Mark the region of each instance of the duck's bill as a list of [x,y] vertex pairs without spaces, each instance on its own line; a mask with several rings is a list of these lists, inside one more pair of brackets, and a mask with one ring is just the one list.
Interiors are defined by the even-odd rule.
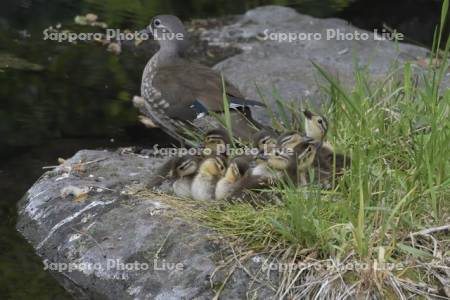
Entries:
[[152,31],[148,28],[146,28],[138,32],[138,36],[136,39],[135,44],[136,46],[140,45],[143,41],[150,39],[153,39],[153,35]]

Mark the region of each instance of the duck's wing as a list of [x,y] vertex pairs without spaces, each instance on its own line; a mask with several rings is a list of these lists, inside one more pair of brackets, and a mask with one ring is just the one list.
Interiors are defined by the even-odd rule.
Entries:
[[248,105],[264,105],[256,101],[244,99],[238,89],[228,82],[222,80],[222,76],[208,67],[183,60],[179,60],[169,65],[159,67],[151,82],[152,90],[144,96],[145,100],[141,112],[155,122],[167,133],[178,140],[190,144],[189,135],[185,134],[187,127],[191,130],[197,128],[191,124],[196,119],[211,112],[220,113],[224,111],[223,90],[223,84],[230,103],[233,130],[236,136],[247,138],[254,133],[258,124],[252,119]]
[[182,61],[166,66],[160,67],[153,81],[153,86],[161,91],[163,98],[171,104],[167,109],[167,113],[172,117],[185,120],[186,109],[191,109],[197,113],[208,112],[221,112],[224,110],[223,97],[223,87],[225,84],[225,89],[231,109],[237,106],[251,106],[256,105],[263,106],[265,105],[257,101],[245,99],[238,89],[226,80],[222,81],[222,76],[215,71],[204,65],[187,62]]

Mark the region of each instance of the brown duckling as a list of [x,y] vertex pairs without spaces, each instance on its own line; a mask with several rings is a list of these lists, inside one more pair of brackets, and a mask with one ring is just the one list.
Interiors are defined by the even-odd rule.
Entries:
[[267,164],[267,159],[263,158],[273,151],[276,147],[276,137],[274,132],[266,130],[262,130],[258,132],[253,136],[253,146],[258,150],[258,154],[252,158],[254,159],[253,163],[252,168],[250,172],[252,176],[263,178],[269,178],[273,175],[271,171]]
[[259,153],[268,153],[272,151],[277,145],[276,136],[274,132],[267,130],[260,130],[260,131],[256,133],[253,137],[253,146],[256,147],[259,151]]
[[309,167],[313,164],[318,146],[318,144],[311,139],[306,138],[292,149],[287,148],[279,149],[269,156],[268,160],[268,164],[275,172],[275,178],[282,178],[294,184],[298,184],[299,178],[302,184],[307,184],[306,173]]
[[193,179],[191,187],[191,191],[193,199],[206,201],[215,199],[215,189],[218,179],[224,175],[226,169],[226,165],[224,157],[219,156],[214,156],[206,158],[202,161],[199,167],[198,172]]
[[204,149],[204,155],[226,155],[227,149],[231,143],[231,141],[228,133],[225,129],[221,128],[217,128],[210,130],[205,134],[204,141],[202,145]]
[[266,157],[267,161],[267,164],[270,168],[272,174],[271,178],[270,178],[272,182],[278,180],[282,180],[284,179],[293,183],[297,182],[296,161],[296,157],[294,152],[288,149],[282,149],[278,148]]
[[335,152],[332,145],[325,141],[325,139],[328,129],[328,122],[325,117],[319,115],[305,109],[303,112],[305,116],[305,129],[307,136],[313,138],[316,142],[320,143],[314,164],[319,171],[319,175],[326,178],[330,176],[334,168],[337,174],[342,174],[344,167],[351,165],[351,159],[347,155]]
[[186,155],[185,156],[179,157],[174,161],[174,164],[172,169],[172,173],[175,178],[173,185],[173,190],[175,195],[182,198],[191,198],[192,194],[191,190],[192,182],[197,172],[199,166],[200,158],[196,156]]
[[246,182],[249,178],[249,164],[248,157],[237,157],[230,162],[224,176],[217,183],[215,190],[215,199],[217,200],[226,199],[236,191],[240,189],[241,187],[246,185]]
[[305,141],[307,141],[311,140],[311,137],[305,136],[303,136],[299,133],[295,131],[290,131],[281,135],[278,139],[277,143],[279,148],[291,150],[293,149],[301,143]]
[[312,140],[308,140],[301,143],[294,148],[294,152],[296,156],[296,161],[297,173],[299,177],[301,185],[305,185],[308,183],[306,174],[308,170],[313,164],[315,160],[316,156],[317,150],[320,146],[320,144]]
[[[195,155],[197,158],[197,164],[201,158],[211,156],[211,155],[226,154],[226,149],[230,142],[228,134],[225,130],[220,128],[216,128],[206,132],[203,143],[202,143],[200,148],[198,148]],[[180,162],[180,156],[176,156],[171,158],[161,165],[156,172],[156,173],[151,179],[148,185],[152,187],[160,185],[164,180],[169,179],[177,175],[174,172],[178,164],[182,162],[182,159]],[[188,157],[186,155],[186,160]]]

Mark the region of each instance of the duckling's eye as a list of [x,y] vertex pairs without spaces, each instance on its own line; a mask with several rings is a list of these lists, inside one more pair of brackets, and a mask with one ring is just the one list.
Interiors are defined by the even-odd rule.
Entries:
[[217,163],[219,170],[224,170],[224,165],[222,163],[218,161]]
[[154,21],[154,25],[156,26],[160,26],[161,25],[161,21],[159,19],[155,19]]
[[184,164],[178,167],[179,170],[183,170],[187,168],[190,164],[191,163],[188,163]]
[[267,138],[262,139],[261,142],[263,144],[265,144],[269,142],[270,138],[267,137]]
[[318,119],[318,123],[321,124],[323,124],[323,120],[322,119]]

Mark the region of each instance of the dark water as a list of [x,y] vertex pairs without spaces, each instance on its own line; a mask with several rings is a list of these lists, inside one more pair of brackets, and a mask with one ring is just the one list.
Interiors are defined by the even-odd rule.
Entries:
[[414,43],[430,46],[434,28],[438,21],[441,2],[437,0],[403,0],[399,1],[341,0],[276,0],[258,1],[224,0],[218,1],[196,0],[183,1],[151,0],[144,1],[90,0],[81,1],[57,0],[1,0],[0,5],[0,58],[12,54],[16,57],[38,65],[42,68],[23,62],[17,63],[17,68],[0,68],[0,272],[0,299],[63,299],[68,297],[51,276],[43,271],[39,258],[34,255],[31,247],[15,232],[16,214],[16,202],[42,173],[42,166],[55,164],[58,157],[71,157],[78,149],[114,147],[125,145],[150,145],[165,136],[158,131],[145,129],[136,122],[136,114],[129,99],[139,91],[140,75],[147,58],[146,54],[126,52],[119,56],[108,53],[103,47],[85,44],[74,45],[42,40],[42,30],[58,23],[72,27],[74,15],[94,12],[112,28],[142,29],[153,15],[161,13],[175,14],[185,19],[220,16],[241,13],[253,7],[266,4],[288,5],[301,12],[319,17],[341,17],[365,29],[381,28],[385,24],[402,32]]

